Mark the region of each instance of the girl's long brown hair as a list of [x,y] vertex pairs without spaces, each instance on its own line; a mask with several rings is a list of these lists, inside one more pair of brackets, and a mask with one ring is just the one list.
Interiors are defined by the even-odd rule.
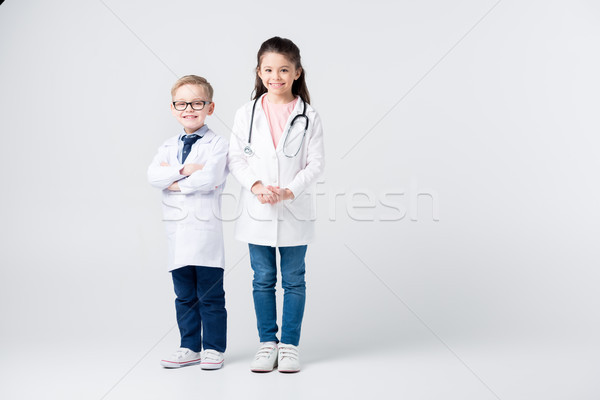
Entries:
[[254,95],[252,99],[256,99],[268,91],[266,87],[263,84],[258,74],[261,62],[261,59],[264,54],[270,52],[284,55],[290,62],[294,64],[296,69],[302,68],[300,76],[292,85],[292,94],[300,96],[303,101],[310,104],[310,97],[305,80],[305,71],[301,64],[300,50],[291,40],[275,36],[263,42],[257,54],[257,64],[255,82],[255,87],[253,91]]

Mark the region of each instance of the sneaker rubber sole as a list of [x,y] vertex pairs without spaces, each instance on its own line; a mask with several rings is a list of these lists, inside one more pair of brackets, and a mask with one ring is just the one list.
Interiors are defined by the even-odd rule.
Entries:
[[200,363],[201,369],[206,370],[215,370],[219,369],[224,365],[224,361],[222,361],[218,363],[212,363],[202,362]]
[[279,372],[287,374],[297,373],[300,372],[300,369],[294,370],[286,370],[278,369]]
[[195,359],[190,361],[182,362],[176,362],[165,360],[161,360],[160,364],[164,367],[167,368],[171,369],[194,365],[198,364],[202,361],[199,359]]

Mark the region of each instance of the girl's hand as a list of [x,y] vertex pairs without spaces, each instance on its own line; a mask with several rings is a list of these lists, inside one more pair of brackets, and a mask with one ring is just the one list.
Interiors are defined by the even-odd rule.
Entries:
[[263,204],[267,203],[268,204],[276,204],[279,200],[279,195],[275,193],[267,188],[259,180],[252,186],[251,190],[257,197],[260,203]]
[[287,188],[281,189],[280,187],[276,187],[268,185],[270,186],[265,187],[272,192],[278,195],[280,201],[294,199],[295,197],[292,191]]
[[265,195],[261,194],[257,196],[258,199],[261,204],[276,204],[279,200],[278,196],[274,194],[272,195]]

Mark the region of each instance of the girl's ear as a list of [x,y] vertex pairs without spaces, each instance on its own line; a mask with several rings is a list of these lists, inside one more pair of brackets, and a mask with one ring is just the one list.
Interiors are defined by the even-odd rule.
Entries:
[[302,67],[299,67],[296,71],[296,76],[294,80],[297,80],[300,76],[302,72]]
[[261,67],[257,67],[256,70],[256,72],[259,77],[260,78],[262,79],[260,68]]

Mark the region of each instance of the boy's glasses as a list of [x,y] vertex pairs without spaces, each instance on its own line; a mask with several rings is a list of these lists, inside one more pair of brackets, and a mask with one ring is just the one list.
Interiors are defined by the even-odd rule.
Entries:
[[197,101],[189,102],[179,101],[175,101],[173,102],[172,103],[174,108],[178,111],[183,111],[187,109],[188,105],[194,110],[199,111],[204,109],[205,105],[212,103],[213,102],[207,101]]

